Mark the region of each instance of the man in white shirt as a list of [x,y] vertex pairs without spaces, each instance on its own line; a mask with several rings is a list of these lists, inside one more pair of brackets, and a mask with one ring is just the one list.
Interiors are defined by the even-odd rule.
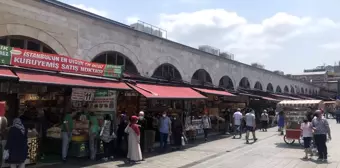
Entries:
[[246,127],[246,143],[249,143],[249,132],[251,131],[252,133],[254,142],[258,140],[257,139],[255,135],[256,123],[256,119],[254,110],[250,110],[250,112],[249,112],[245,115]]
[[243,116],[241,112],[240,113],[241,109],[239,107],[236,112],[233,115],[233,119],[234,123],[233,121],[234,129],[233,137],[234,139],[236,135],[239,134],[240,138],[242,137],[242,127],[241,129],[242,120]]

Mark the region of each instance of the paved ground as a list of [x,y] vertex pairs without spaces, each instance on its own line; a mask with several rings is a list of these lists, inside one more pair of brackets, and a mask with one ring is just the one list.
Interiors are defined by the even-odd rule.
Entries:
[[90,165],[85,165],[85,163],[76,163],[68,165],[64,165],[65,168],[69,167],[72,168],[80,167],[99,168],[134,167],[132,168],[217,168],[258,168],[262,167],[275,168],[317,168],[321,167],[328,168],[340,168],[340,148],[336,147],[340,145],[340,133],[336,130],[340,130],[340,125],[336,125],[334,120],[329,120],[331,124],[332,130],[333,140],[328,143],[330,157],[328,163],[319,163],[315,161],[316,158],[306,161],[300,159],[303,155],[303,151],[298,144],[291,146],[285,144],[282,136],[279,136],[275,129],[271,129],[266,132],[257,132],[257,134],[259,141],[253,144],[245,144],[245,140],[226,138],[209,142],[184,150],[156,156],[148,158],[140,164],[132,165],[127,165],[122,161],[118,161],[103,163],[98,163]]

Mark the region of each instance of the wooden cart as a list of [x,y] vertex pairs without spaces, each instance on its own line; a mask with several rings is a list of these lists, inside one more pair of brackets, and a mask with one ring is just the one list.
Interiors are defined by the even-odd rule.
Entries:
[[308,112],[313,112],[318,109],[323,109],[324,105],[323,101],[321,100],[283,100],[277,104],[277,110],[279,111],[283,111],[285,116],[286,128],[286,132],[284,136],[284,142],[288,144],[293,144],[297,139],[301,145],[303,145],[303,141],[301,137],[301,131],[300,126],[303,121],[306,117]]

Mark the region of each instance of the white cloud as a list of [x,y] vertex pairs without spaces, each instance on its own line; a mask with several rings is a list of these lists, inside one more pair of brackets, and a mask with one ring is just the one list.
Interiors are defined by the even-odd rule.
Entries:
[[70,5],[80,9],[87,11],[100,16],[105,17],[109,17],[109,16],[108,12],[104,10],[100,10],[92,7],[89,7],[83,4],[72,4]]
[[139,17],[133,16],[126,18],[126,23],[130,25],[131,24],[136,23],[140,20]]
[[289,45],[290,42],[294,42],[296,38],[307,36],[314,37],[314,36],[333,29],[340,28],[339,24],[328,18],[323,18],[301,17],[282,12],[276,14],[257,23],[250,22],[250,21],[234,12],[230,12],[223,9],[205,9],[200,11],[190,12],[185,12],[174,14],[161,14],[160,19],[159,26],[167,31],[170,38],[182,43],[195,47],[206,44],[220,49],[225,51],[229,51],[235,54],[236,59],[241,58],[241,61],[253,61],[261,58],[269,58],[275,52],[288,50],[293,51],[297,49]]
[[321,48],[331,50],[336,50],[340,49],[340,42],[335,42],[331,43],[328,43],[320,45]]

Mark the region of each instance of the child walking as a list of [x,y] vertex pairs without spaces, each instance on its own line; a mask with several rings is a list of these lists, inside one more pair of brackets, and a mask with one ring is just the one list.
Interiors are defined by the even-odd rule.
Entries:
[[305,153],[305,157],[302,158],[304,159],[308,159],[308,154],[311,153],[310,149],[311,145],[311,142],[313,134],[312,124],[307,120],[309,119],[304,119],[303,123],[301,123],[301,133],[303,138],[304,144]]

